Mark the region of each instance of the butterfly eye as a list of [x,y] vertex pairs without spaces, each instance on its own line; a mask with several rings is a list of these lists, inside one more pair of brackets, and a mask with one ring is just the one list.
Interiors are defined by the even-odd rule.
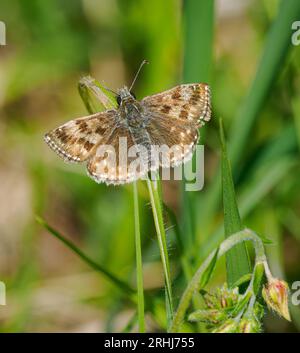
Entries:
[[133,98],[136,99],[136,95],[131,91],[130,92],[131,96],[135,97]]
[[120,107],[121,102],[121,98],[118,94],[116,98],[117,99],[117,103]]

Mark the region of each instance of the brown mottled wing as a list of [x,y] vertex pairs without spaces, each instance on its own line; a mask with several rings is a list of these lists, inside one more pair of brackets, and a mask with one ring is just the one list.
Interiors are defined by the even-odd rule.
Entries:
[[118,185],[128,183],[143,177],[147,172],[149,168],[147,163],[143,163],[145,159],[139,148],[135,143],[129,129],[124,125],[118,124],[110,135],[105,144],[99,145],[87,163],[87,169],[88,175],[98,183],[104,182],[109,185],[109,184]]
[[154,110],[164,114],[164,116],[184,122],[188,122],[193,123],[199,126],[203,124],[201,122],[210,120],[211,114],[211,98],[210,89],[208,85],[204,83],[196,83],[192,84],[185,84],[177,86],[171,89],[155,95],[145,97],[140,103],[152,111]]
[[169,155],[169,160],[160,160],[161,166],[177,165],[190,159],[199,137],[198,128],[205,124],[203,123],[211,118],[211,103],[210,90],[208,85],[203,83],[196,83],[194,84],[184,84],[156,95],[145,97],[141,102],[144,109],[144,114],[149,117],[149,124],[147,128],[153,145],[166,145],[172,149]]
[[103,112],[72,120],[49,132],[45,136],[45,141],[60,157],[69,162],[77,162],[79,163],[87,160],[97,146],[108,138],[115,124],[117,111],[113,110]]

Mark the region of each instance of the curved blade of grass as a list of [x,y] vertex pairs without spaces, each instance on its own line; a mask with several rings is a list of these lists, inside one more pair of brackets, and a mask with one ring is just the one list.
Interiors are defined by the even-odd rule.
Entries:
[[143,277],[142,255],[141,246],[140,224],[139,213],[139,205],[138,194],[137,183],[136,180],[133,184],[134,208],[135,233],[136,260],[136,270],[137,292],[138,317],[139,327],[139,332],[143,333],[145,332],[144,301]]
[[163,217],[161,197],[161,186],[159,176],[157,175],[155,180],[147,179],[147,184],[149,192],[153,215],[158,241],[160,252],[161,259],[163,267],[165,284],[166,301],[167,315],[168,327],[173,317],[173,305],[172,288],[170,272],[169,259],[168,255],[167,246],[166,235],[164,226]]
[[36,216],[36,221],[47,230],[54,236],[58,239],[65,245],[83,261],[89,266],[98,272],[102,274],[109,280],[114,284],[121,290],[125,291],[129,295],[135,294],[135,290],[129,286],[129,285],[118,278],[107,270],[101,265],[97,263],[91,259],[86,255],[75,245],[69,240],[65,237],[59,232],[50,226],[45,220],[38,216]]
[[[223,127],[222,121],[220,118],[220,135],[222,151],[222,182],[223,196],[224,218],[225,238],[236,232],[242,230],[242,225],[237,205],[231,171],[230,163],[228,158]],[[251,269],[249,257],[245,244],[241,243],[229,251],[226,255],[226,262],[228,287],[230,287],[245,275],[251,272]]]

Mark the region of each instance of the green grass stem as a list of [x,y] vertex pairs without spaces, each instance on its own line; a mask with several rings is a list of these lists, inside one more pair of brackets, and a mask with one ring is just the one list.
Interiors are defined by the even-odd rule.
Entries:
[[161,197],[160,182],[158,174],[157,176],[157,180],[153,180],[147,179],[147,184],[149,192],[153,215],[158,241],[161,259],[163,267],[165,283],[166,300],[167,314],[168,323],[170,323],[173,317],[173,305],[172,288],[170,272],[169,260],[167,248],[166,234],[164,226]]
[[134,213],[135,233],[135,237],[136,259],[136,271],[137,293],[137,304],[138,308],[137,312],[138,314],[139,332],[144,334],[145,330],[144,299],[143,276],[142,254],[141,245],[140,223],[139,214],[139,206],[138,193],[137,182],[134,182],[133,185],[134,207]]

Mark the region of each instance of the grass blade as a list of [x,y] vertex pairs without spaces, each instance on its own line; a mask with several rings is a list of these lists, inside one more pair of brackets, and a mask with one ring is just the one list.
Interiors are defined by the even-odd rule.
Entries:
[[[184,40],[184,53],[183,80],[185,83],[192,82],[205,82],[210,84],[212,68],[213,38],[214,26],[214,0],[201,1],[195,0],[189,0],[183,2]],[[196,220],[199,216],[195,206],[197,195],[191,192],[185,192],[183,182],[182,189],[182,220],[181,220],[183,232],[185,236],[185,252],[192,253],[195,248],[196,226]]]
[[212,64],[213,40],[214,10],[214,0],[201,1],[197,0],[184,1],[184,50],[184,65],[183,74],[185,82],[192,82],[197,81],[210,83]]
[[145,333],[144,299],[143,278],[142,256],[141,245],[140,225],[139,212],[139,204],[138,195],[137,182],[134,182],[133,185],[134,207],[135,234],[136,258],[136,264],[137,296],[138,306],[137,311],[138,315],[139,331],[141,333]]
[[[237,205],[231,171],[230,163],[227,154],[222,120],[220,118],[220,135],[222,150],[222,180],[223,196],[224,218],[225,238],[236,232],[242,230],[242,225]],[[226,256],[227,280],[230,287],[242,277],[252,271],[251,270],[248,253],[245,244],[241,243],[227,253]]]
[[163,267],[165,283],[166,299],[168,326],[171,321],[173,317],[173,304],[172,289],[170,271],[169,260],[168,256],[166,236],[163,219],[162,206],[161,198],[160,183],[159,177],[157,174],[156,180],[147,179],[147,184],[149,192],[153,215],[158,241],[160,252],[161,259]]
[[65,245],[83,261],[89,266],[98,272],[102,274],[109,280],[116,285],[119,289],[124,291],[130,295],[135,293],[135,290],[107,270],[101,265],[95,262],[86,255],[75,245],[69,240],[48,224],[45,220],[40,217],[36,216],[36,221],[47,230],[54,236],[58,239]]
[[212,259],[211,260],[211,261],[203,273],[200,281],[199,282],[199,288],[204,288],[208,283],[211,277],[216,266],[217,261],[218,257],[218,253],[219,249],[216,249],[216,250]]

